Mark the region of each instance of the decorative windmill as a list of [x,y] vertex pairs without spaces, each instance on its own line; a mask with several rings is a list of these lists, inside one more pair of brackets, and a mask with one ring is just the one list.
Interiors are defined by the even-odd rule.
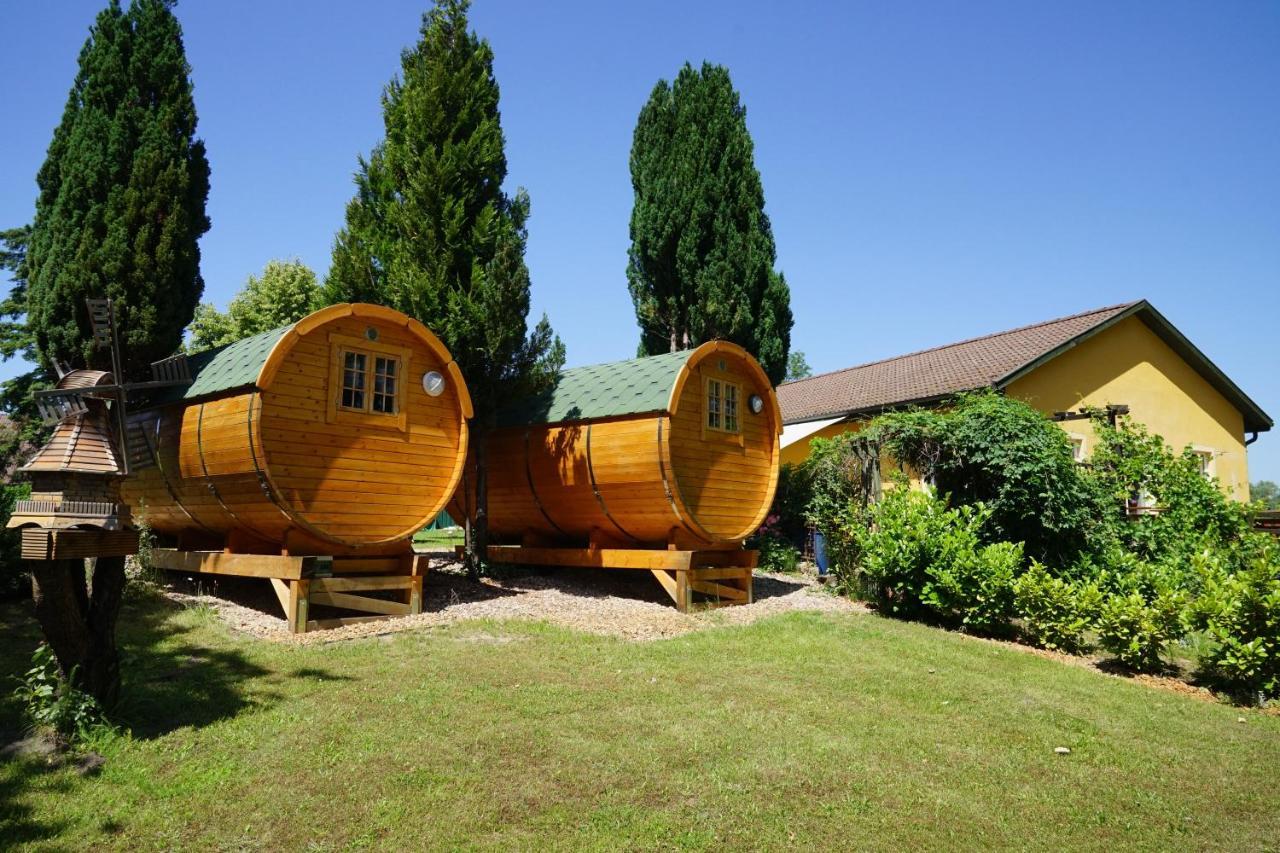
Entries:
[[192,381],[185,355],[177,355],[151,364],[152,380],[126,384],[117,380],[123,375],[114,310],[110,299],[87,299],[95,348],[110,350],[112,372],[83,369],[68,371],[55,364],[59,379],[54,390],[36,392],[35,401],[44,423],[55,428],[52,437],[20,471],[32,482],[32,498],[18,502],[7,526],[22,529],[22,557],[31,560],[51,560],[136,554],[137,538],[128,506],[120,503],[120,483],[130,472],[126,412],[130,393],[187,385]]

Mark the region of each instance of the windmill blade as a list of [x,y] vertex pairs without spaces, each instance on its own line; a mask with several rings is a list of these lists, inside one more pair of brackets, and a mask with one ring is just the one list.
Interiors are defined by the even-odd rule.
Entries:
[[189,363],[185,354],[180,353],[152,363],[151,370],[153,381],[153,385],[157,383],[166,383],[175,385],[182,384],[190,384],[192,380]]
[[159,421],[154,420],[150,421],[141,420],[128,423],[126,434],[127,461],[129,469],[137,470],[154,467],[156,463],[156,454],[153,436],[153,431]]
[[43,424],[47,426],[55,425],[70,417],[86,413],[88,408],[82,391],[73,389],[45,391],[35,393],[35,401]]
[[114,313],[110,299],[102,298],[87,298],[86,302],[88,308],[94,342],[98,348],[108,348],[112,346],[115,340],[114,329]]

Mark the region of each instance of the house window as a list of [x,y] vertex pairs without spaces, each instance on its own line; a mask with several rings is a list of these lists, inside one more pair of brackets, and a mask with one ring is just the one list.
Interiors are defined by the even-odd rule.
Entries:
[[397,414],[397,387],[400,370],[398,358],[353,350],[343,349],[341,353],[342,382],[339,406],[342,410],[388,414]]
[[1192,451],[1201,475],[1207,479],[1212,479],[1215,475],[1215,452],[1211,449],[1207,448],[1195,447]]
[[1074,434],[1070,434],[1069,439],[1072,450],[1073,460],[1078,464],[1082,464],[1085,462],[1086,442],[1084,435]]
[[706,384],[707,418],[706,424],[709,429],[732,433],[739,433],[739,405],[740,391],[737,385],[717,379],[708,379]]

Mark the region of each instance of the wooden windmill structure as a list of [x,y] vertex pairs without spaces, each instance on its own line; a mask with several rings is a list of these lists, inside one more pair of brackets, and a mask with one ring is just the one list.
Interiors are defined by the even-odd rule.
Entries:
[[55,427],[52,437],[20,471],[32,484],[31,498],[17,503],[7,526],[22,529],[22,558],[30,560],[55,560],[121,556],[136,553],[139,539],[128,507],[120,498],[120,487],[131,466],[126,437],[126,410],[130,393],[191,384],[190,372],[184,355],[177,355],[152,364],[151,381],[123,384],[119,343],[113,307],[110,299],[87,299],[95,347],[110,350],[112,371],[58,369],[59,378],[55,389],[35,393],[36,405],[46,425]]

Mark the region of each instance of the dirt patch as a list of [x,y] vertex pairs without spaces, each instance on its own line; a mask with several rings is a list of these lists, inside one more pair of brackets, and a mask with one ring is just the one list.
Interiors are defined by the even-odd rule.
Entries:
[[269,640],[303,644],[329,642],[441,626],[476,619],[517,619],[543,621],[581,631],[639,641],[662,639],[718,626],[747,624],[761,618],[789,611],[866,612],[864,605],[830,594],[812,576],[755,573],[755,603],[688,614],[679,613],[649,573],[599,570],[534,571],[470,581],[455,562],[434,563],[424,581],[422,614],[296,635],[290,634],[270,586],[259,579],[201,577],[173,582],[165,593],[183,606],[209,608],[234,630]]

